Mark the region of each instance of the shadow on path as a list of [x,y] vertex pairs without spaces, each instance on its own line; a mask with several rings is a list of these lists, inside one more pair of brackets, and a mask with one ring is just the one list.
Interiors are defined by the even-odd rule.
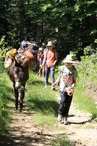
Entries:
[[72,122],[68,121],[68,124],[85,124],[90,122],[94,119],[92,118],[88,120],[85,120],[84,122],[84,120],[80,122]]
[[25,135],[17,136],[12,136],[10,139],[9,136],[0,136],[0,146],[32,146],[30,145],[34,146],[35,145],[36,146],[36,143],[38,146],[41,142],[44,146],[47,145],[48,145],[45,140],[45,136],[48,136],[46,135],[41,135],[41,137],[37,137],[33,136],[33,134],[32,132],[32,136],[23,136]]
[[0,135],[0,146],[40,146],[38,145],[44,146],[48,145],[50,146],[50,140],[52,137],[52,135],[48,134],[44,134],[42,130],[40,130],[42,129],[36,126],[38,125],[35,125],[31,119],[31,117],[34,113],[29,111],[26,106],[24,108],[22,113],[19,112],[14,109],[14,105],[10,105],[9,108],[12,115],[10,123],[11,123],[11,126],[9,130],[10,132],[7,136],[3,135]]

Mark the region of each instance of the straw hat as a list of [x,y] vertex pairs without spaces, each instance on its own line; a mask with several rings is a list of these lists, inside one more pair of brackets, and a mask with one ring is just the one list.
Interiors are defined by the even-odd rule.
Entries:
[[61,62],[66,63],[77,63],[77,61],[74,61],[73,56],[71,55],[67,55],[66,58]]
[[50,40],[47,44],[47,47],[52,46],[53,46],[52,42]]

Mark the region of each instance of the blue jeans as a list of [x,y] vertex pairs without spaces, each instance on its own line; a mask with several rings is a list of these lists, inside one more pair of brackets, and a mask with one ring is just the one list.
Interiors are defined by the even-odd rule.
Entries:
[[53,84],[55,80],[54,75],[55,71],[55,67],[54,66],[50,67],[45,66],[45,84],[48,85],[49,72],[51,75],[51,83]]

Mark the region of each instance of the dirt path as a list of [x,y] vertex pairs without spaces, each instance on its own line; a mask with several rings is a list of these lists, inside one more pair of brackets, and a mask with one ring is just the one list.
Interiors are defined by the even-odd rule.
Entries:
[[[70,126],[69,124],[66,128],[66,132],[68,136],[71,140],[76,141],[74,142],[78,144],[76,144],[74,145],[79,146],[97,146],[97,126],[96,122],[91,119],[89,114],[85,114],[84,112],[80,111],[73,105],[72,104],[70,111],[70,115],[71,115],[68,120],[70,121]],[[78,143],[76,142],[80,142]]]
[[[13,103],[9,105],[11,110],[10,111],[12,116],[11,123],[10,131],[11,137],[7,139],[1,138],[0,142],[0,146],[51,146],[51,144],[50,143],[52,138],[56,135],[63,135],[67,134],[70,140],[74,142],[74,146],[97,146],[97,124],[90,119],[88,114],[83,113],[85,112],[80,111],[72,104],[70,111],[70,115],[68,119],[69,121],[69,125],[65,125],[61,124],[55,125],[53,126],[56,126],[56,130],[48,131],[50,130],[45,129],[45,130],[39,127],[34,123],[32,118],[34,113],[31,113],[27,108],[27,106],[24,106],[23,112],[20,114],[18,110],[17,112],[14,108],[14,104]],[[61,127],[62,130],[57,130]]]
[[[43,132],[43,128],[42,130],[39,126],[38,128],[33,121],[32,117],[34,113],[34,112],[31,113],[27,108],[26,104],[23,109],[23,111],[21,114],[20,112],[15,110],[13,104],[11,104],[10,107],[12,109],[11,112],[12,116],[11,121],[10,132],[11,138],[8,142],[8,146],[47,146],[45,145],[49,146],[50,140],[48,139],[51,139],[52,135],[51,135],[44,133]],[[3,145],[6,146],[7,146],[7,145]],[[1,146],[1,143],[0,145]]]

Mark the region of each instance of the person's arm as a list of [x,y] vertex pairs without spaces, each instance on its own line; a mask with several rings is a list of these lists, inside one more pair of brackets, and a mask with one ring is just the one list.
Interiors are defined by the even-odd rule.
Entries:
[[44,56],[43,61],[41,67],[45,67],[44,66],[46,62],[47,54],[47,49],[44,53]]
[[59,70],[59,75],[55,82],[52,84],[53,87],[57,85],[59,85],[59,83],[63,74],[63,71],[65,66],[61,66]]
[[56,80],[52,85],[52,87],[56,87],[54,86],[58,85],[59,82],[61,78],[61,73]]
[[76,69],[75,72],[73,79],[73,83],[71,87],[74,88],[76,85],[76,80],[78,76],[78,73]]
[[72,86],[70,87],[74,88],[76,85],[76,77],[74,77]]
[[43,61],[42,66],[44,66],[46,61],[46,56],[45,54]]
[[56,50],[55,53],[55,60],[53,64],[54,67],[55,65],[58,60],[58,56]]

